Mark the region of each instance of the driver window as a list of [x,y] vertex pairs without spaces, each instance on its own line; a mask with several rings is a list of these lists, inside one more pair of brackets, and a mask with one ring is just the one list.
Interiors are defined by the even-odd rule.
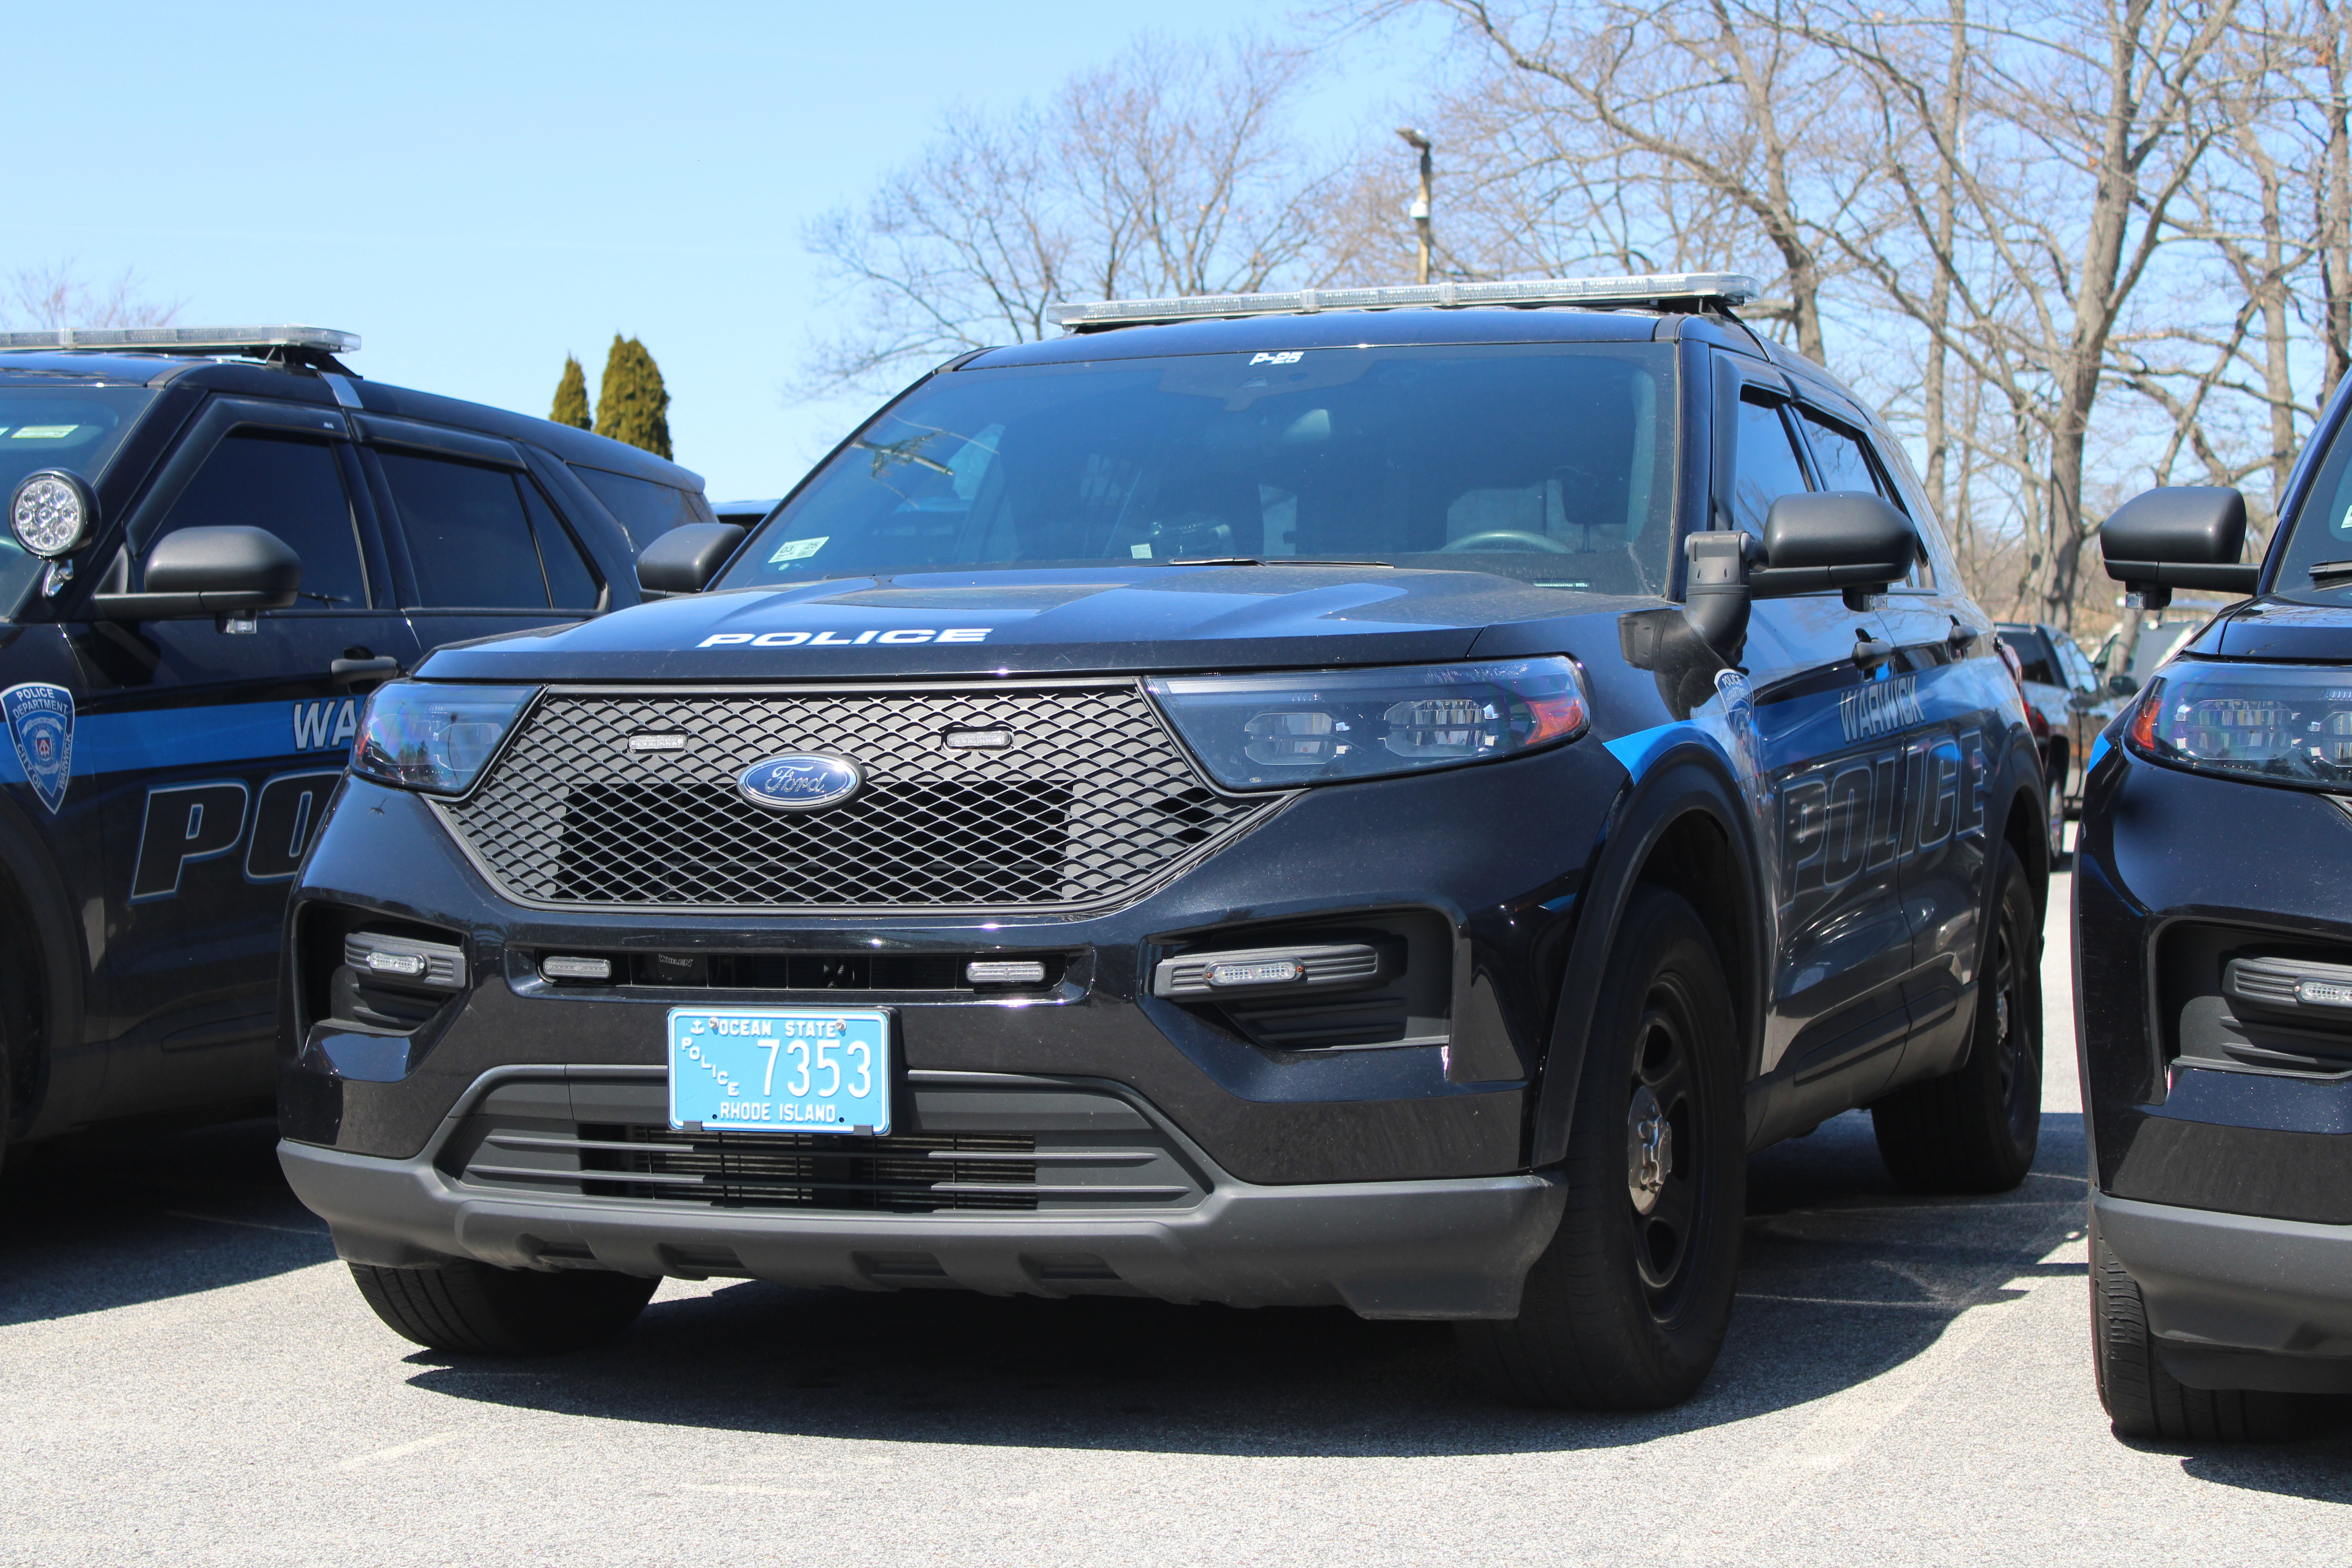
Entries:
[[1739,406],[1739,423],[1732,497],[1734,520],[1738,527],[1760,540],[1771,502],[1781,495],[1805,491],[1810,488],[1790,434],[1777,405],[1743,399]]
[[299,606],[307,609],[365,609],[371,605],[354,519],[333,448],[325,441],[240,429],[226,436],[205,459],[154,533],[156,539],[184,527],[236,525],[259,527],[278,536],[301,558]]

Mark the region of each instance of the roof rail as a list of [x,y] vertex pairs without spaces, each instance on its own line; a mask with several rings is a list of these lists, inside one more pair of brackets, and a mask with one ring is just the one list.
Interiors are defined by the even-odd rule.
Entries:
[[1761,292],[1758,280],[1747,275],[1710,272],[1601,278],[1432,284],[1056,304],[1048,308],[1047,318],[1069,333],[1142,324],[1352,310],[1381,310],[1418,307],[1451,309],[1484,306],[1608,306],[1714,303],[1726,308],[1745,303]]
[[68,328],[0,332],[0,352],[100,350],[137,353],[205,355],[230,354],[336,368],[331,356],[359,350],[362,342],[358,334],[311,326],[284,325],[211,328],[198,327]]

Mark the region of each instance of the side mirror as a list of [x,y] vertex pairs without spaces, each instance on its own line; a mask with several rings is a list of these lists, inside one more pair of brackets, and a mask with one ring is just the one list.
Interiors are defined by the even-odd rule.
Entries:
[[1762,546],[1745,533],[1719,531],[1686,535],[1684,547],[1690,564],[1684,612],[1692,631],[1727,662],[1736,661],[1747,627],[1751,600],[1839,589],[1847,606],[1858,613],[1879,607],[1891,584],[1907,574],[1920,550],[1917,536],[1907,518],[1881,498],[1870,492],[1798,492],[1777,499],[1768,513]]
[[2140,684],[2137,679],[2127,673],[2119,673],[2110,677],[2106,684],[2107,694],[2118,698],[2127,698],[2137,694],[2140,689]]
[[2239,563],[2247,521],[2243,498],[2235,489],[2217,487],[2171,487],[2148,490],[2126,502],[2109,516],[2099,533],[2106,574],[2127,586],[2127,603],[2134,608],[2160,609],[2169,605],[2174,588],[2201,588],[2252,595],[2259,584],[2260,563]]
[[1797,492],[1776,499],[1768,511],[1763,543],[1767,564],[1750,574],[1751,587],[1759,596],[1780,596],[1835,588],[1842,590],[1848,607],[1857,612],[1876,606],[1860,601],[1884,595],[1892,584],[1907,575],[1920,551],[1916,534],[1907,517],[1873,492]]
[[289,607],[295,603],[301,576],[299,555],[274,533],[252,526],[186,527],[165,535],[149,553],[142,593],[94,595],[89,610],[94,619],[128,621],[193,618]]
[[649,596],[700,593],[741,544],[747,531],[740,526],[724,523],[697,523],[679,526],[657,537],[640,553],[635,567],[638,585]]

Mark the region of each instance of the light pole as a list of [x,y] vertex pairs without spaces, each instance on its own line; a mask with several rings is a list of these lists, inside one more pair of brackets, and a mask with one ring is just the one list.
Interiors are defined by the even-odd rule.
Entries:
[[1427,284],[1431,279],[1433,250],[1431,211],[1433,172],[1433,142],[1424,132],[1413,128],[1398,128],[1396,134],[1418,152],[1419,191],[1410,211],[1418,237],[1418,282]]

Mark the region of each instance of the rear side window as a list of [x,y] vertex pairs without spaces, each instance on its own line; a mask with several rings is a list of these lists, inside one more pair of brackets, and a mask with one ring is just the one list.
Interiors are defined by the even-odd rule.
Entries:
[[593,608],[596,590],[575,546],[529,480],[509,470],[394,450],[378,454],[408,543],[419,607],[546,611],[551,608]]
[[707,500],[696,492],[588,467],[572,465],[572,471],[620,522],[634,551],[641,552],[656,537],[683,524],[714,521]]
[[1809,409],[1801,414],[1823,489],[1830,491],[1857,491],[1885,495],[1885,489],[1878,479],[1863,443],[1858,437],[1815,416]]
[[355,521],[335,451],[328,442],[251,432],[227,435],[206,458],[157,530],[157,540],[178,529],[194,526],[247,526],[267,529],[296,551],[302,563],[299,605],[314,609],[360,609],[370,605]]
[[2047,645],[2040,632],[2032,630],[2003,629],[1999,634],[2000,639],[2020,659],[2023,679],[2052,686],[2064,687],[2068,684],[2055,668]]
[[551,598],[556,609],[593,610],[598,605],[600,587],[577,544],[535,486],[527,480],[519,480],[545,574]]

